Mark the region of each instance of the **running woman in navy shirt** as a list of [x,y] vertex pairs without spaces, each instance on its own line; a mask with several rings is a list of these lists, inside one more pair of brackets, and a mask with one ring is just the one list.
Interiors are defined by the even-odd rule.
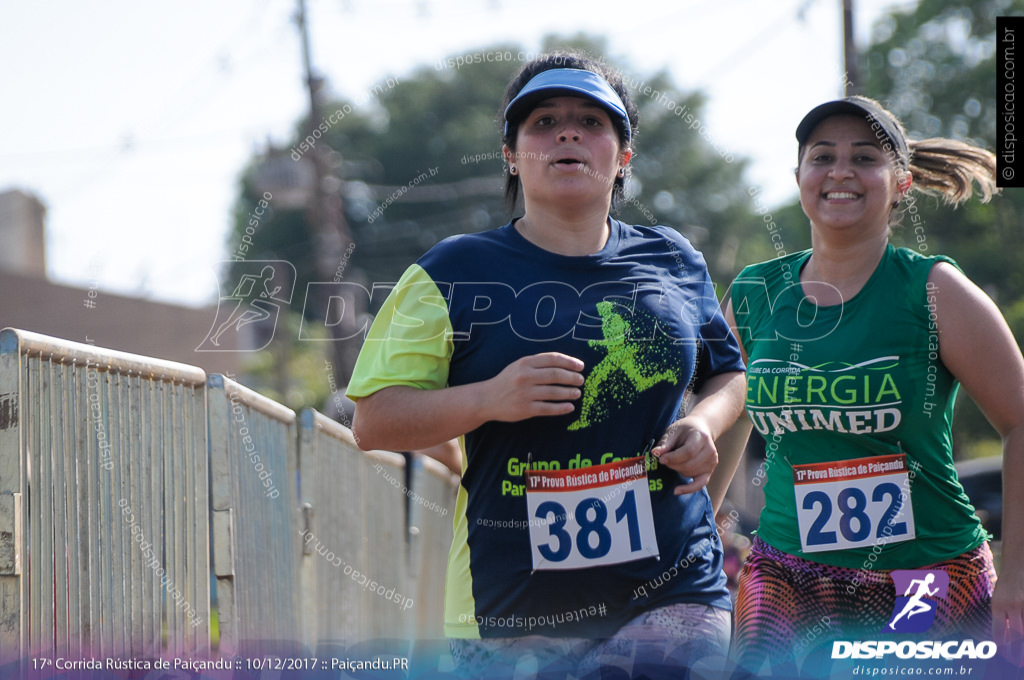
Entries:
[[631,158],[637,111],[620,79],[601,64],[573,54],[553,54],[528,63],[509,85],[505,95],[503,149],[508,165],[506,196],[514,207],[522,194],[523,216],[495,230],[445,239],[408,269],[377,316],[359,358],[348,394],[357,401],[354,429],[362,448],[417,449],[458,438],[464,458],[447,579],[445,629],[461,672],[478,677],[533,655],[543,669],[560,663],[577,672],[612,664],[635,671],[634,657],[656,666],[689,665],[705,655],[725,656],[730,638],[731,606],[710,497],[704,486],[717,462],[716,440],[741,414],[744,384],[741,354],[721,314],[703,257],[675,229],[628,225],[608,217],[613,198],[621,194]]

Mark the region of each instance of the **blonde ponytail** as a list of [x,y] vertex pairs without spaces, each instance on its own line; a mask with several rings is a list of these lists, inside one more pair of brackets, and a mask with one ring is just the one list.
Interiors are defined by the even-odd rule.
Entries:
[[970,199],[974,193],[974,184],[978,185],[982,202],[987,202],[1000,190],[996,185],[996,158],[992,152],[957,140],[942,138],[932,138],[908,143],[911,157],[909,169],[913,178],[912,188],[927,194],[940,196],[946,204],[957,205]]

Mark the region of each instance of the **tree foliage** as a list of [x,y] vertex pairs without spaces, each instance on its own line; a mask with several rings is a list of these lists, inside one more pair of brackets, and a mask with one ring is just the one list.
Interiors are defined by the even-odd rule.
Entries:
[[[322,103],[323,112],[346,112],[312,142],[328,163],[352,243],[342,276],[345,282],[395,282],[407,266],[445,236],[498,227],[520,212],[509,212],[504,204],[499,105],[507,82],[521,66],[522,46],[501,43],[469,54],[482,57],[462,65],[449,58],[380,83],[366,105],[343,100]],[[678,229],[705,252],[713,278],[726,286],[743,264],[772,257],[768,239],[755,231],[761,228],[742,179],[745,160],[718,150],[701,130],[704,96],[679,89],[665,71],[649,74],[632,72],[628,65],[608,55],[604,41],[583,36],[546,39],[542,49],[575,48],[611,63],[621,70],[641,114],[626,202],[617,207],[616,217],[635,224],[664,224]],[[316,256],[323,254],[307,211],[301,205],[289,207],[275,201],[273,216],[261,223],[248,259],[285,259],[295,264],[298,292],[317,279]],[[302,147],[309,121],[301,121],[289,146],[254,158],[242,179],[232,245],[241,239],[248,216],[262,195],[256,179],[270,156],[304,159]]]
[[[873,41],[863,58],[867,95],[881,99],[903,121],[911,140],[940,136],[962,140],[994,150],[996,133],[995,38],[996,16],[1024,13],[1024,0],[984,0],[980,2],[922,0],[912,12],[893,12],[876,23]],[[967,273],[1007,309],[1024,295],[1024,233],[1020,228],[1024,199],[1020,192],[1006,191],[987,205],[974,201],[953,211],[930,199],[919,202],[929,253],[947,253],[955,257]],[[917,246],[917,237],[905,233],[903,238]]]

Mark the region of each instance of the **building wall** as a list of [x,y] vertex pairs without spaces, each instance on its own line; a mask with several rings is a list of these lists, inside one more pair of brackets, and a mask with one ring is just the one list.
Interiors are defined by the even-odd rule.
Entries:
[[246,354],[238,351],[237,334],[227,334],[219,352],[197,352],[215,321],[217,307],[195,309],[117,295],[98,290],[89,290],[54,284],[38,277],[0,271],[0,327],[12,327],[131,353],[158,357],[200,367],[208,372],[239,373],[239,360]]

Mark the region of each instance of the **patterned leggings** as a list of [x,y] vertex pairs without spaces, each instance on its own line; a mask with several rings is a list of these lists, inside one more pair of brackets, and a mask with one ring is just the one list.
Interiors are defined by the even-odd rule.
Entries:
[[701,658],[724,658],[728,652],[731,622],[731,612],[702,604],[677,604],[651,610],[633,618],[609,639],[560,638],[533,636],[514,638],[450,639],[450,648],[460,676],[470,678],[570,677],[574,678],[601,677],[601,669],[618,668],[633,676],[661,677],[669,669],[677,669],[670,677],[679,677],[679,669],[690,667]]
[[[740,575],[732,655],[747,670],[756,670],[767,660],[774,666],[789,664],[825,643],[839,639],[886,639],[883,629],[893,615],[897,595],[889,570],[862,570],[825,565],[781,552],[756,538]],[[991,552],[987,543],[958,557],[919,569],[942,570],[949,574],[949,586],[946,598],[938,599],[934,622],[926,635],[927,639],[956,638],[991,639],[991,598],[996,579]]]

